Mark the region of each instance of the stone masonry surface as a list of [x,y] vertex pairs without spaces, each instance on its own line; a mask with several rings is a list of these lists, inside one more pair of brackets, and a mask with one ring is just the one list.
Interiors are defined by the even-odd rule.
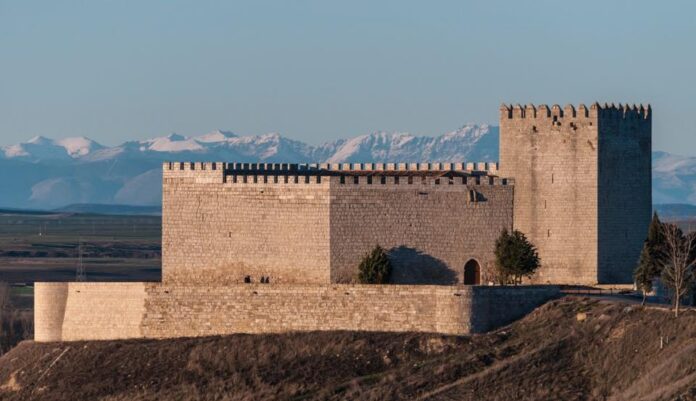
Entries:
[[[389,250],[394,268],[394,282],[406,284],[454,284],[462,282],[464,264],[474,258],[485,272],[492,267],[494,242],[502,229],[512,229],[513,183],[481,172],[460,173],[429,165],[429,171],[415,167],[414,174],[390,175],[388,170],[374,170],[377,166],[362,164],[356,167],[370,170],[348,170],[344,176],[337,170],[320,169],[286,172],[255,168],[251,170],[232,169],[222,163],[165,163],[163,191],[163,282],[171,283],[240,283],[268,278],[271,283],[346,283],[352,280],[362,257],[377,244]],[[398,174],[396,165],[391,173]]]
[[649,224],[651,209],[650,147],[652,114],[650,108],[592,104],[590,108],[565,106],[500,106],[500,174],[515,178],[514,227],[525,233],[538,248],[543,266],[533,280],[540,283],[594,284],[601,283],[632,283],[632,274]]
[[380,285],[265,285],[261,284],[214,286],[193,285],[187,286],[152,283],[37,283],[35,289],[36,341],[60,341],[187,337],[244,333],[327,330],[400,331],[435,332],[454,334],[466,334],[489,330],[519,318],[547,300],[558,296],[558,288],[551,286],[526,286],[518,288],[478,286]]
[[[629,283],[651,216],[651,108],[592,104],[588,107],[500,106],[500,163],[367,163],[315,164],[260,163],[163,163],[162,283],[35,283],[35,341],[59,341],[146,338],[321,330],[417,331],[456,334],[483,332],[513,321],[560,292],[554,285],[509,287],[463,285],[464,266],[476,266],[482,283],[490,281],[495,241],[502,229],[520,229],[537,246],[543,264],[531,282],[561,284]],[[392,285],[352,285],[361,258],[377,244],[385,248],[393,265]]]

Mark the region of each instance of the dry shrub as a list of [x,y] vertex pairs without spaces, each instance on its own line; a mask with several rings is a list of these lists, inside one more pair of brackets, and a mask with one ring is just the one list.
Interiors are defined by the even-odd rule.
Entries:
[[22,310],[18,309],[12,304],[10,295],[11,293],[11,287],[6,283],[0,283],[0,355],[8,351],[21,341],[27,339],[33,338],[33,312],[30,310]]

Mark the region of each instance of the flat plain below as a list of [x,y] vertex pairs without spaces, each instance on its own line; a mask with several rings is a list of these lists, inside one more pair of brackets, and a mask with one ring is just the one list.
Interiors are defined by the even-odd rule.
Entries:
[[81,254],[86,281],[158,281],[161,276],[161,216],[133,216],[40,212],[28,212],[1,210],[0,215],[0,282],[31,284],[35,281],[75,281]]

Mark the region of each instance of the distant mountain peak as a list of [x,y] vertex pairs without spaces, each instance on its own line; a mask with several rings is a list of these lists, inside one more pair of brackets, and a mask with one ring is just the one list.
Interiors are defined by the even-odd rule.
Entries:
[[52,140],[47,138],[43,136],[38,135],[31,138],[25,143],[30,144],[41,145],[48,144],[52,144],[53,142]]
[[[316,145],[312,145],[285,137],[276,132],[253,136],[239,136],[230,131],[216,130],[197,136],[184,136],[175,133],[150,139],[129,141],[113,147],[105,147],[87,137],[81,136],[54,140],[39,135],[23,143],[0,147],[0,159],[4,179],[0,186],[0,206],[17,207],[53,208],[72,203],[111,203],[155,205],[161,201],[161,161],[291,162],[299,163],[314,162],[350,163],[361,162],[459,162],[498,161],[499,128],[486,124],[465,124],[440,136],[420,136],[405,132],[391,132],[380,130],[350,138],[339,139]],[[664,152],[653,152],[653,200],[657,203],[696,203],[696,158],[669,154]]]
[[226,131],[218,129],[202,135],[195,137],[195,140],[199,142],[209,143],[218,142],[224,142],[231,138],[237,137],[237,135],[230,131]]
[[176,133],[170,133],[170,134],[166,136],[166,138],[172,141],[183,141],[187,139],[186,137]]
[[70,156],[74,158],[84,156],[94,151],[105,148],[102,145],[85,136],[80,136],[78,137],[71,137],[53,141],[57,145],[63,147]]

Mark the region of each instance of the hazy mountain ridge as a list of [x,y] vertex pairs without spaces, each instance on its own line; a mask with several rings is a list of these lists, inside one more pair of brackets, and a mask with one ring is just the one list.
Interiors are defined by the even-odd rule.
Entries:
[[[161,198],[161,161],[319,162],[478,161],[496,161],[498,157],[499,130],[497,126],[481,125],[465,125],[457,130],[435,137],[417,136],[406,133],[379,132],[312,145],[273,133],[253,136],[240,136],[228,131],[217,130],[206,134],[189,137],[176,134],[143,140],[128,141],[113,147],[104,146],[86,137],[78,137],[55,140],[38,136],[23,143],[0,147],[0,169],[3,179],[0,185],[0,206],[19,208],[52,209],[75,203],[124,204],[135,205],[158,205]],[[653,152],[653,203],[696,203],[696,157],[678,156],[663,152]]]
[[315,146],[287,138],[275,133],[253,136],[239,136],[231,132],[218,130],[203,135],[187,137],[176,134],[144,140],[128,141],[113,147],[106,147],[86,137],[67,138],[59,140],[36,137],[24,143],[0,147],[0,168],[4,178],[0,187],[0,205],[7,207],[50,209],[76,203],[122,204],[137,205],[158,205],[161,198],[161,161],[219,161],[314,162],[403,161],[454,160],[497,160],[497,127],[468,125],[439,137],[414,136],[409,134],[379,132],[348,139],[341,139]]

